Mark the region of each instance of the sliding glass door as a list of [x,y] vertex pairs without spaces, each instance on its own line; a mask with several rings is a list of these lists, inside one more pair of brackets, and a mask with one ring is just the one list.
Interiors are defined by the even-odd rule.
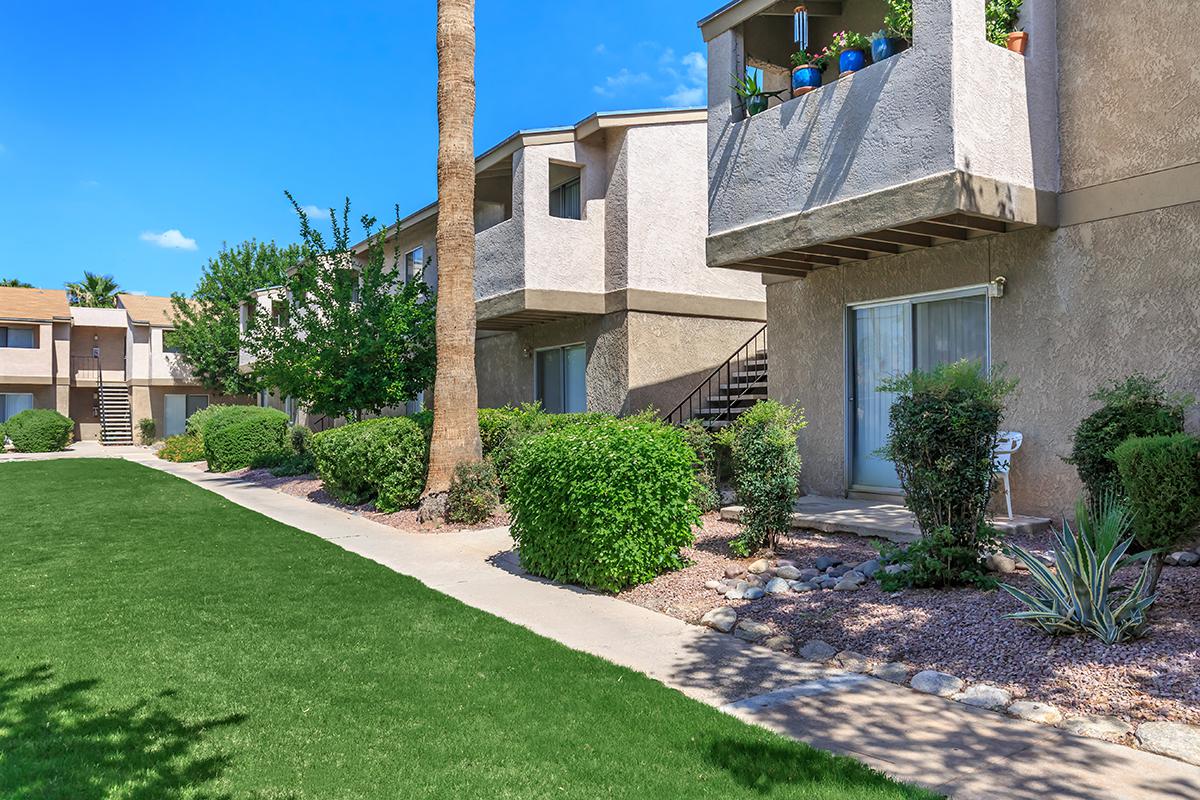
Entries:
[[986,289],[972,290],[852,307],[850,311],[850,395],[849,411],[851,482],[853,489],[899,489],[899,480],[893,464],[876,453],[886,442],[889,429],[889,411],[895,396],[878,390],[885,379],[917,369],[929,370],[939,365],[964,359],[979,360],[988,366],[988,316]]

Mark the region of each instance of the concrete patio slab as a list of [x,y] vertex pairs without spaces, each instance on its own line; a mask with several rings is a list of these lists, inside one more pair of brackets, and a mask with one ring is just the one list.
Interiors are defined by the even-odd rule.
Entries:
[[[913,515],[903,504],[885,501],[829,497],[810,495],[796,499],[789,524],[794,528],[816,530],[828,533],[848,533],[864,537],[881,538],[900,544],[910,543],[920,538],[920,532]],[[1043,532],[1049,528],[1051,521],[1045,518],[1016,515],[1011,519],[1000,517],[989,518],[989,522],[1003,533],[1033,534]],[[739,521],[744,510],[741,505],[721,508],[721,518],[728,521]]]
[[182,478],[244,506],[417,579],[436,590],[561,643],[643,673],[690,696],[750,722],[827,750],[851,755],[898,778],[931,787],[963,800],[1141,800],[1200,797],[1200,769],[1171,759],[1091,739],[922,694],[897,685],[812,664],[609,597],[532,578],[519,569],[507,529],[439,534],[407,534],[344,511],[319,505],[234,478],[205,473],[196,465],[176,465],[132,453],[131,458]]

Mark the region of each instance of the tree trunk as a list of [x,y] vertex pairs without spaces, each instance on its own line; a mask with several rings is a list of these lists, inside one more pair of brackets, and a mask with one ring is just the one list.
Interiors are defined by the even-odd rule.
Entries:
[[436,328],[437,374],[434,386],[434,416],[425,497],[447,492],[453,472],[459,463],[480,461],[482,457],[478,421],[478,399],[475,366],[476,321],[474,287],[475,247],[474,213],[475,177],[473,130],[475,107],[474,61],[475,57],[474,0],[438,0],[437,23],[439,153],[438,158],[438,213],[436,237],[438,284]]
[[1164,564],[1165,554],[1157,551],[1150,555],[1150,559],[1148,579],[1143,594],[1146,597],[1152,596],[1157,592],[1157,588]]

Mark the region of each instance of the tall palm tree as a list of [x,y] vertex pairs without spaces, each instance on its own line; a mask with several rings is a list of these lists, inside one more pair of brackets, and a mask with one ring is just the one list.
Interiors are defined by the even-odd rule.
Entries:
[[66,287],[70,300],[71,305],[85,307],[116,307],[116,296],[121,290],[111,275],[100,275],[85,271],[83,281],[79,282],[67,283]]
[[475,107],[475,39],[474,0],[438,0],[436,37],[438,64],[437,110],[439,126],[438,189],[439,210],[437,222],[438,290],[436,327],[437,371],[434,389],[434,417],[425,498],[433,504],[447,491],[456,465],[481,460],[475,356],[476,321],[474,287],[475,245],[474,213],[475,177],[473,130]]

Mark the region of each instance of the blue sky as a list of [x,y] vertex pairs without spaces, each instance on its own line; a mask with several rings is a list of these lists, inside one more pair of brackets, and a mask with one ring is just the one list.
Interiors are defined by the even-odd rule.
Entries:
[[[16,277],[39,286],[57,287],[89,270],[112,274],[126,290],[156,294],[191,290],[203,264],[223,245],[251,238],[289,242],[297,237],[297,222],[282,192],[290,188],[302,205],[328,208],[350,195],[355,218],[364,211],[389,220],[397,202],[405,214],[436,199],[435,0],[331,3],[306,0],[180,3],[172,2],[4,3],[0,54],[0,278]],[[704,104],[704,46],[695,23],[722,0],[611,0],[605,3],[479,0],[476,145],[479,152],[517,129],[571,124],[596,111]]]

